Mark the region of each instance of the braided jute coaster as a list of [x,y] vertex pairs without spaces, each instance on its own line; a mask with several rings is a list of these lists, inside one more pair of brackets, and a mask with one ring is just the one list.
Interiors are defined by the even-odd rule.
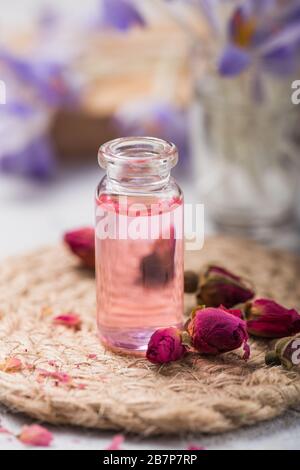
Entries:
[[[13,410],[25,412],[36,419],[58,424],[71,424],[94,428],[120,430],[148,435],[190,432],[218,433],[275,417],[288,408],[300,405],[300,371],[289,372],[280,367],[267,368],[264,364],[264,352],[267,344],[262,340],[251,341],[251,359],[246,363],[239,358],[240,353],[231,353],[214,358],[207,358],[191,355],[181,362],[158,367],[141,358],[120,356],[103,349],[97,338],[95,320],[95,289],[94,276],[80,267],[77,260],[60,245],[4,261],[0,269],[0,363],[9,357],[18,357],[25,366],[20,372],[0,372],[0,401]],[[259,296],[271,297],[290,307],[300,308],[300,262],[295,256],[280,252],[271,252],[251,242],[227,238],[213,238],[207,240],[203,251],[187,253],[186,268],[199,269],[208,262],[217,263],[245,276],[254,282]],[[84,321],[78,332],[53,323],[53,317],[68,311],[78,312]],[[70,374],[71,382],[60,380],[55,372]],[[53,376],[44,377],[40,370],[54,372]],[[194,296],[186,297],[187,304],[194,305]]]

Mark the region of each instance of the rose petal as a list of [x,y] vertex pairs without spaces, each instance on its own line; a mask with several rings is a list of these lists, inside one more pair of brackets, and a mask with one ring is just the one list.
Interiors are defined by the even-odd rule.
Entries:
[[22,363],[19,358],[12,357],[10,358],[9,358],[2,364],[0,364],[0,370],[2,370],[4,372],[17,372],[21,370],[22,368]]
[[29,426],[24,426],[21,431],[20,435],[18,437],[21,442],[27,445],[38,446],[48,447],[53,439],[53,434],[43,427],[39,425],[31,425]]
[[78,329],[80,328],[82,322],[80,317],[78,314],[74,313],[67,313],[60,315],[56,316],[53,320],[55,324],[62,325],[66,326],[66,327]]
[[38,374],[38,378],[47,378],[49,377],[59,381],[60,382],[65,384],[69,384],[72,382],[72,378],[69,374],[62,372],[54,371],[50,371],[42,369],[37,369]]
[[226,312],[231,314],[241,319],[243,319],[243,314],[241,310],[239,309],[228,309],[223,306],[224,305],[220,305],[220,307],[219,308]]
[[121,450],[121,445],[123,444],[124,440],[124,436],[119,434],[114,436],[111,442],[107,448],[104,450]]

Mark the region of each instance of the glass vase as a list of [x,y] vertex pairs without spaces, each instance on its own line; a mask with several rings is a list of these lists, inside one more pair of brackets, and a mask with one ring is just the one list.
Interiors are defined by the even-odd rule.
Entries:
[[274,78],[268,75],[251,71],[235,78],[223,78],[214,73],[206,74],[196,81],[195,94],[192,117],[192,135],[194,159],[196,164],[197,182],[202,202],[204,202],[207,216],[221,229],[229,232],[234,231],[260,238],[261,234],[292,219],[296,203],[296,191],[299,180],[299,111],[291,100],[291,80]]

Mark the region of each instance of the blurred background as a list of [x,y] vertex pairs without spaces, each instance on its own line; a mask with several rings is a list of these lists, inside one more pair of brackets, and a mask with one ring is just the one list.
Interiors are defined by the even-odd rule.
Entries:
[[205,203],[205,234],[228,233],[257,239],[267,244],[300,251],[299,179],[300,171],[300,107],[292,103],[292,82],[300,78],[300,2],[295,0],[143,0],[62,0],[58,1],[32,0],[0,0],[0,78],[6,87],[6,104],[0,104],[0,256],[13,254],[59,240],[64,231],[77,226],[93,224],[94,212],[93,202],[95,188],[103,174],[96,161],[99,145],[113,138],[128,135],[151,135],[174,141],[181,153],[175,175],[185,193],[186,202]]

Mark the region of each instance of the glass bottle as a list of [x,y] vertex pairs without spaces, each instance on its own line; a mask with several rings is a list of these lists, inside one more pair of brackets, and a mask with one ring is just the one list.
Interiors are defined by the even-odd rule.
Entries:
[[136,138],[129,137],[113,140],[101,146],[98,157],[100,166],[106,169],[106,174],[98,186],[96,196],[96,268],[97,290],[97,318],[100,339],[108,348],[129,353],[141,354],[145,353],[150,336],[158,328],[174,326],[182,327],[183,317],[183,196],[180,188],[170,174],[171,168],[175,166],[178,160],[178,153],[174,144],[155,138],[148,137]]

